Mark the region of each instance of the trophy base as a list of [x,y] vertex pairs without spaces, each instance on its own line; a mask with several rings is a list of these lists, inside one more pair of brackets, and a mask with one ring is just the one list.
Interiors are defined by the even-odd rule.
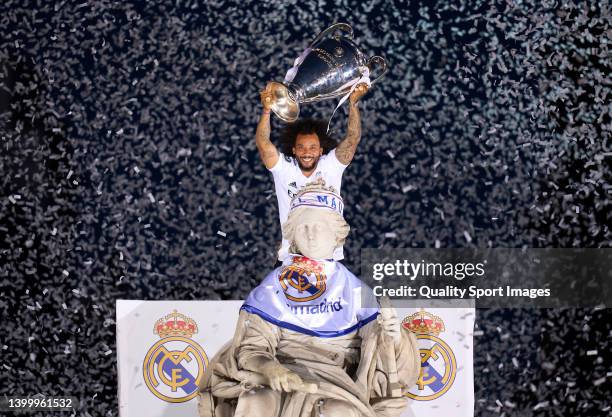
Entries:
[[282,120],[288,123],[294,122],[298,119],[300,111],[298,102],[292,98],[288,87],[282,83],[272,82],[273,102],[270,109]]

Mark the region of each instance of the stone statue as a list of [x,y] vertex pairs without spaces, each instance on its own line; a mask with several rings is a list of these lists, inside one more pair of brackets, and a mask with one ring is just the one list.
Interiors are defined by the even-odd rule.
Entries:
[[398,417],[407,405],[407,399],[402,393],[415,384],[420,368],[420,357],[414,334],[402,328],[393,308],[380,308],[370,289],[340,263],[332,260],[333,250],[343,243],[350,229],[342,217],[343,205],[341,197],[321,181],[303,188],[292,201],[288,219],[283,226],[283,236],[291,242],[293,254],[278,268],[269,273],[260,285],[252,291],[242,307],[233,340],[214,357],[200,382],[199,413],[203,417]]

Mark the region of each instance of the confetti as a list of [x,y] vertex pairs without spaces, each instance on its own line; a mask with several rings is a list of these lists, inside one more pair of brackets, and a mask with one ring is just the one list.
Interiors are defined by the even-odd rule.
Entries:
[[[604,248],[610,246],[609,53],[610,7],[606,2],[466,1],[430,3],[359,1],[247,2],[236,8],[228,2],[118,2],[95,0],[68,7],[68,3],[4,1],[2,35],[0,39],[0,135],[3,196],[0,200],[0,311],[13,344],[2,345],[5,392],[39,392],[48,385],[86,399],[96,384],[96,410],[78,410],[79,415],[113,415],[117,414],[114,318],[115,299],[241,299],[260,281],[262,273],[273,266],[280,235],[272,177],[259,160],[253,134],[261,109],[256,92],[269,80],[281,80],[294,59],[329,22],[329,10],[334,9],[334,20],[352,24],[359,46],[369,55],[382,54],[389,63],[389,73],[361,100],[362,138],[351,166],[345,171],[342,189],[350,232],[345,245],[347,268],[360,270],[360,249],[383,247],[575,247]],[[601,307],[591,310],[478,310],[475,335],[475,415],[601,415],[611,408],[605,387],[610,375],[601,352],[610,352],[611,310]],[[327,120],[336,102],[304,104],[302,114]],[[346,116],[338,112],[331,126],[337,140],[346,134]],[[61,363],[66,382],[56,371],[49,372],[44,363]],[[272,140],[277,144],[280,121],[272,117]],[[36,326],[36,340],[28,332],[30,323]],[[103,341],[109,349],[99,349],[92,341]]]

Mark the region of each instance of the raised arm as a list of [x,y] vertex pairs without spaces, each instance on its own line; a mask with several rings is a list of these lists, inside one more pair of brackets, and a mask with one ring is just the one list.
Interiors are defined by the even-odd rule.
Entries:
[[272,101],[271,88],[269,83],[264,90],[260,93],[263,110],[257,127],[255,140],[262,161],[267,168],[270,169],[275,166],[278,161],[279,155],[277,148],[270,140],[270,108]]
[[366,84],[359,84],[349,98],[349,112],[347,133],[345,137],[335,149],[336,157],[342,164],[347,165],[352,161],[361,138],[361,125],[359,109],[357,104],[359,99],[366,93],[368,88]]

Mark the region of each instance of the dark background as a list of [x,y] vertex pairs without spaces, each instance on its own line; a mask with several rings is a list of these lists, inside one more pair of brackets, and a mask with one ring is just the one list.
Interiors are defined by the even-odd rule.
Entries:
[[[356,157],[344,175],[345,216],[353,229],[345,246],[346,266],[358,273],[361,247],[610,247],[610,60],[609,55],[610,13],[608,2],[498,1],[382,2],[206,2],[176,1],[139,3],[108,1],[71,2],[5,1],[0,6],[0,285],[2,394],[65,394],[80,397],[82,416],[117,416],[114,304],[116,299],[242,299],[273,265],[280,232],[272,179],[258,159],[253,137],[260,110],[258,93],[268,80],[281,80],[297,55],[319,31],[338,20],[353,24],[356,41],[368,55],[384,55],[391,71],[361,102],[363,134]],[[478,310],[475,361],[476,415],[497,416],[594,416],[610,414],[609,309],[553,310]],[[303,107],[303,114],[327,119],[336,104],[332,101]],[[337,139],[343,138],[346,111],[337,113],[332,125]],[[275,120],[273,134],[282,126]]]

